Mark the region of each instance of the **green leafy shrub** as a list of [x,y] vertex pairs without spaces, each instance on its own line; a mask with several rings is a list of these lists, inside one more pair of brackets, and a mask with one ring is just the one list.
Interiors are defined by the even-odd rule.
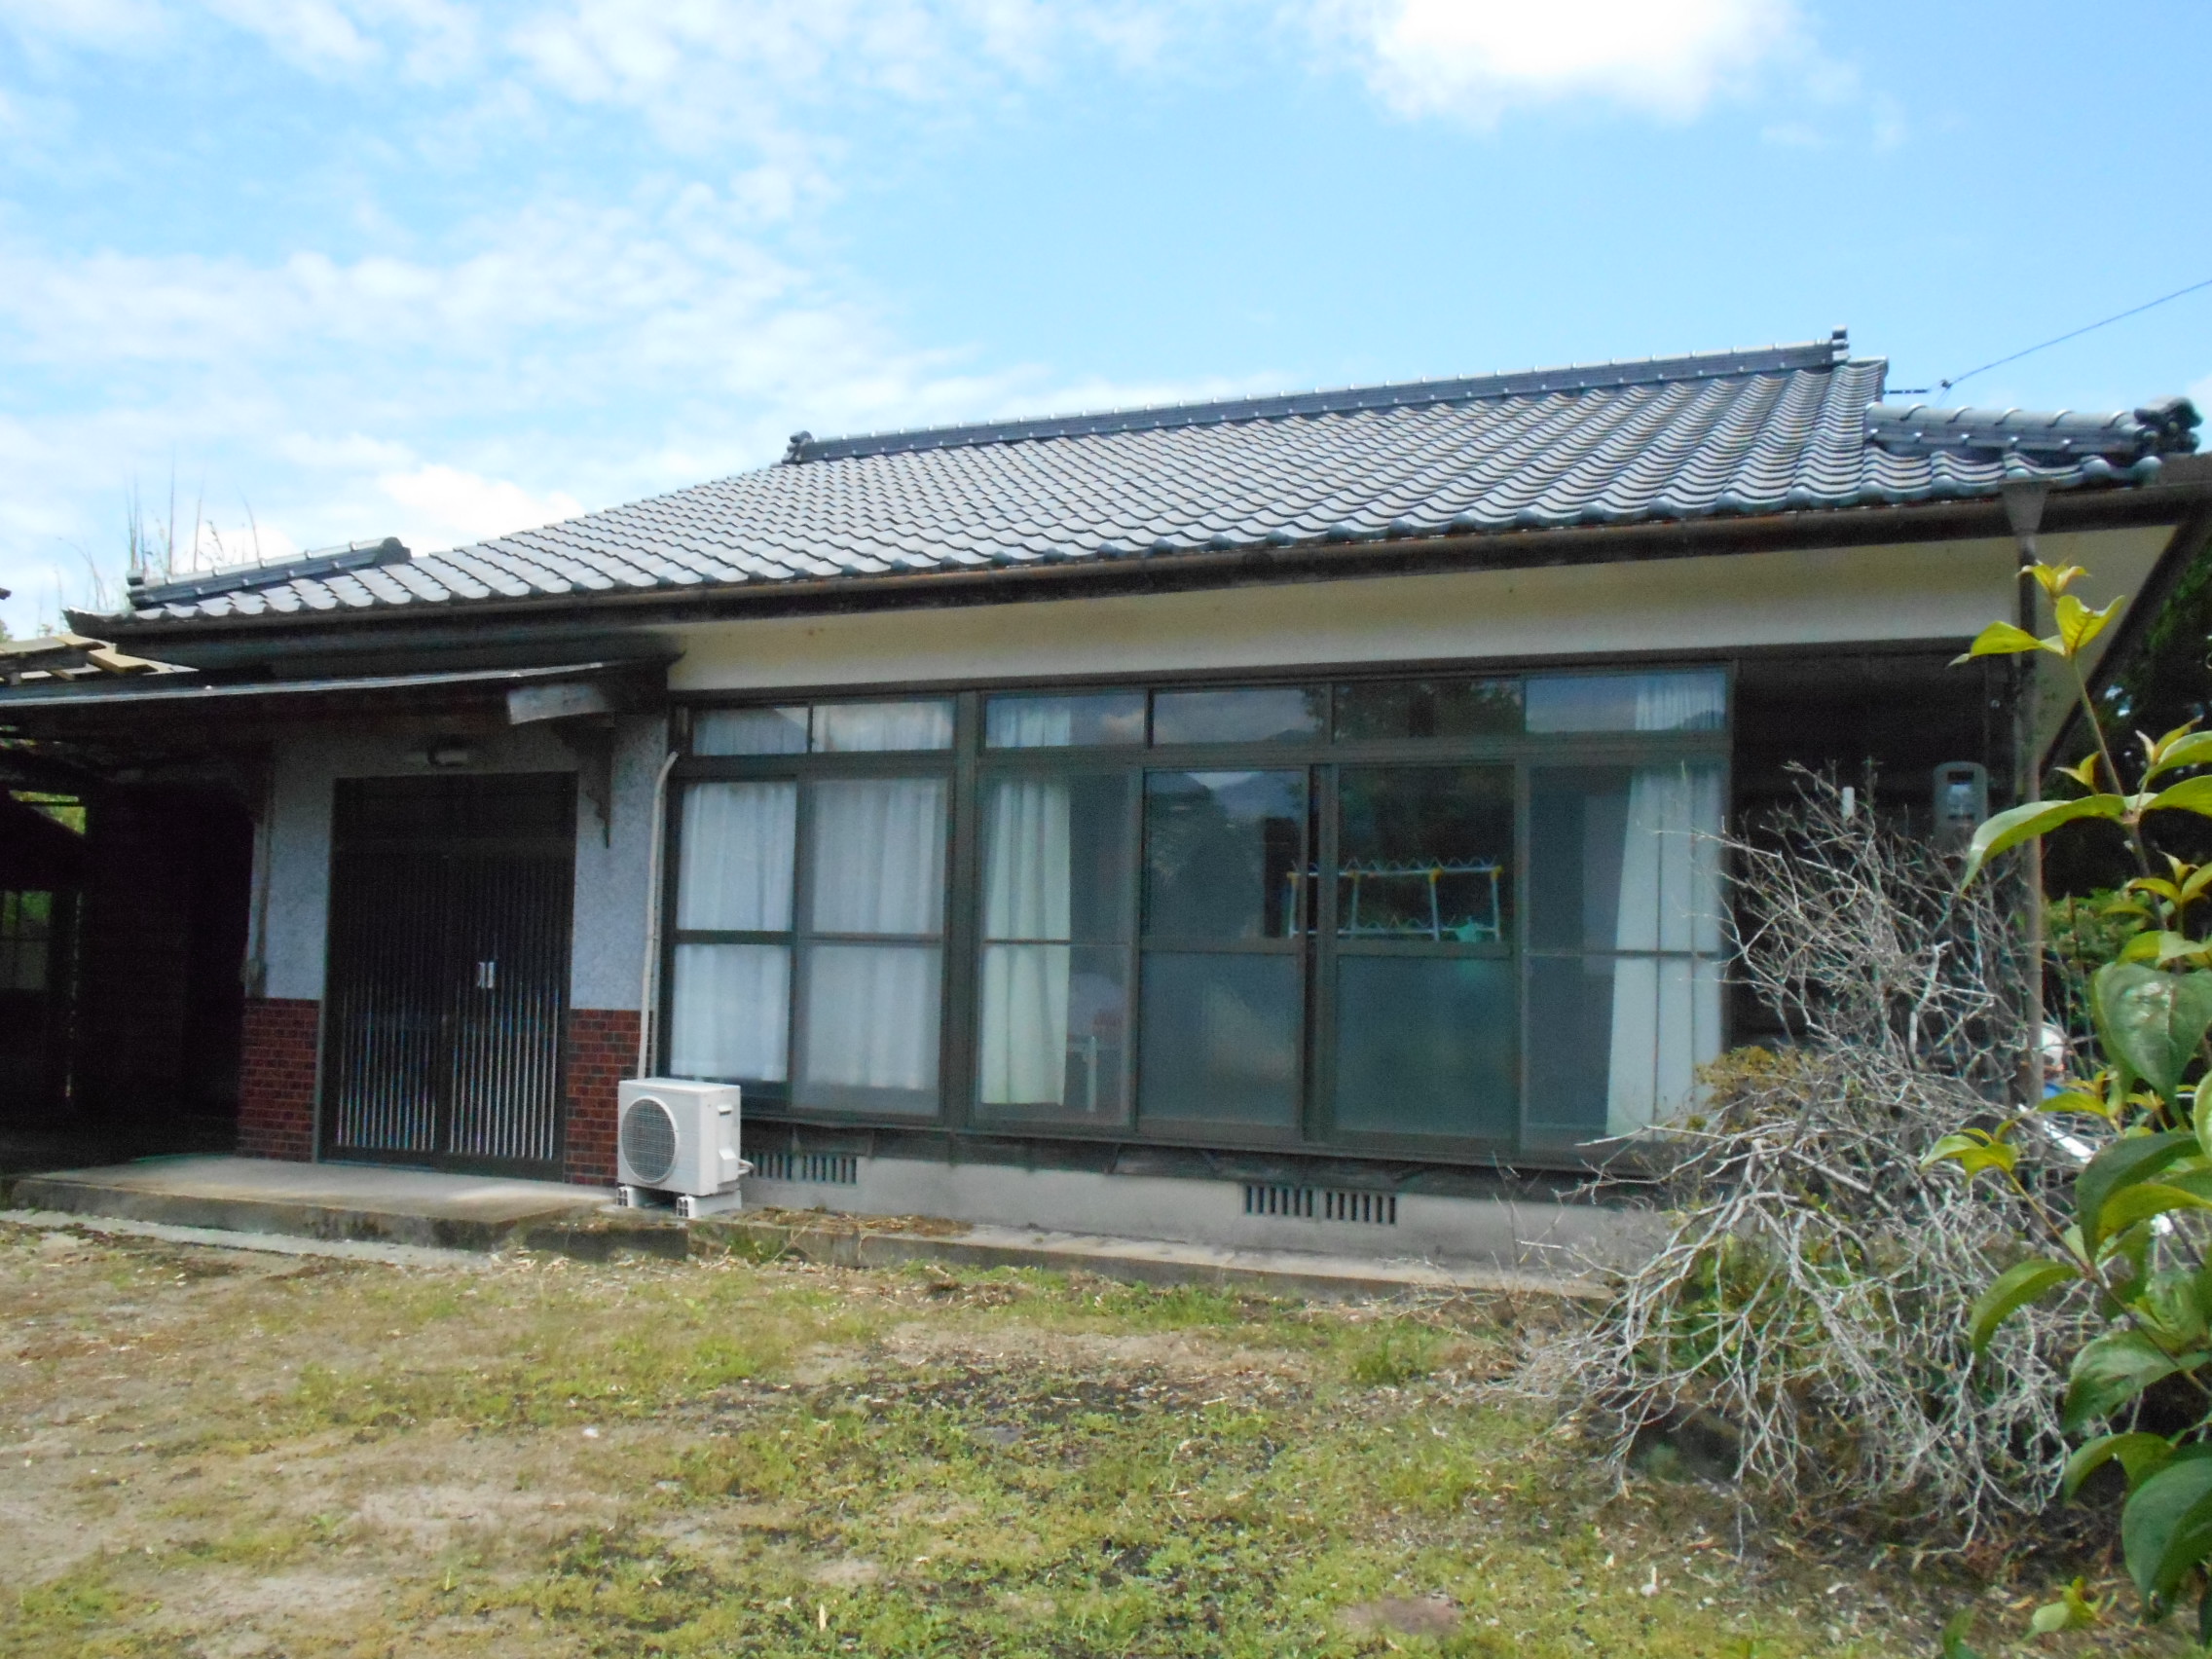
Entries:
[[[2122,830],[2140,874],[2085,915],[2077,903],[2058,915],[2078,958],[2096,950],[2111,958],[2085,973],[2084,1000],[2100,1065],[2080,1068],[2043,1099],[1959,1126],[1928,1157],[2024,1202],[2029,1248],[1996,1273],[1967,1310],[1966,1329],[1977,1358],[2013,1323],[2060,1296],[2089,1301],[2098,1323],[2070,1355],[2061,1424],[2078,1442],[2062,1477],[2069,1495],[2106,1463],[2120,1464],[2129,1488],[2119,1530],[2125,1566],[2154,1618],[2194,1595],[2199,1642],[2212,1640],[2212,965],[2203,915],[2212,870],[2155,853],[2146,822],[2158,812],[2212,816],[2212,738],[2188,724],[2155,739],[2138,733],[2140,759],[2123,771],[2083,675],[2083,652],[2118,613],[2119,600],[2093,610],[2069,590],[2084,571],[2037,565],[2029,571],[2048,599],[2055,632],[2041,638],[2008,622],[1990,626],[1969,655],[2009,654],[2063,664],[2095,740],[2089,756],[2064,772],[2082,794],[2028,802],[1992,817],[1973,836],[1963,879],[1971,884],[2007,850],[2084,820],[2112,821]],[[2078,1587],[2038,1613],[2038,1629],[2067,1629],[2096,1616]],[[2054,1138],[2074,1152],[2079,1166],[2054,1183],[2022,1151]],[[2147,1421],[2144,1407],[2151,1389],[2190,1402],[2178,1424]]]

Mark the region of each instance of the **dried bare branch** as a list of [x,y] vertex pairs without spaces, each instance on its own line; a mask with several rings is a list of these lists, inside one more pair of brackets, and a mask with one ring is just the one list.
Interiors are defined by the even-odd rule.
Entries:
[[[1694,1420],[1729,1444],[1745,1498],[1767,1509],[1856,1513],[1936,1542],[1965,1543],[2003,1518],[2042,1510],[2054,1494],[2065,1453],[2057,1422],[2061,1358],[2084,1328],[2081,1308],[2042,1309],[2011,1322],[1978,1361],[1966,1342],[1964,1310],[2030,1229],[2025,1198],[1920,1170],[1927,1150],[1965,1124],[2004,1116],[2029,1044],[2027,987],[2035,964],[2006,883],[1984,882],[1961,895],[1945,859],[1879,818],[1864,785],[1852,811],[1834,782],[1803,774],[1796,801],[1727,847],[1735,863],[1737,969],[1790,1036],[1774,1050],[1741,1050],[1711,1068],[1697,1112],[1630,1143],[1654,1177],[1673,1228],[1663,1249],[1621,1282],[1614,1301],[1591,1327],[1537,1346],[1522,1381],[1564,1404],[1602,1437],[1618,1470],[1650,1436]],[[2029,1143],[2028,1160],[2064,1154]]]

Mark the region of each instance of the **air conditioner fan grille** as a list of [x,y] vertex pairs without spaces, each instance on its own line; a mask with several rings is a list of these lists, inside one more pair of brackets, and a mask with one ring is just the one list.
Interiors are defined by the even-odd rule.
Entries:
[[678,1153],[677,1125],[666,1105],[650,1097],[634,1100],[624,1114],[620,1132],[622,1156],[641,1183],[650,1185],[665,1179],[674,1168]]

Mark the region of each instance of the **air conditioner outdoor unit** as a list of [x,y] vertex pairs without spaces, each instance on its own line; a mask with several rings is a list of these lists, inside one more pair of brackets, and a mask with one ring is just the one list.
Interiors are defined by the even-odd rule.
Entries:
[[736,1086],[669,1079],[622,1080],[618,1089],[618,1203],[641,1208],[655,1196],[673,1198],[677,1212],[686,1218],[740,1206],[739,1180],[752,1167],[740,1159],[740,1090]]

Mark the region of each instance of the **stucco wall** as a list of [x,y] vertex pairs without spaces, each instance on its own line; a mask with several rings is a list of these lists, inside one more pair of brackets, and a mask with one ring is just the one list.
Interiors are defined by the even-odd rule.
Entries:
[[[405,757],[424,740],[393,734],[327,734],[296,736],[276,746],[272,812],[257,840],[255,881],[267,920],[256,928],[248,951],[266,966],[260,994],[278,999],[319,1000],[323,995],[334,785],[339,778],[423,774],[425,767]],[[596,808],[579,797],[571,1001],[575,1008],[637,1010],[644,956],[645,867],[652,791],[665,745],[665,720],[654,717],[623,719],[617,726],[612,784],[612,835],[605,835]],[[577,771],[577,756],[551,731],[539,725],[470,737],[471,772]]]
[[[694,691],[1143,673],[1459,658],[1558,656],[1962,638],[2013,611],[2017,546],[2003,537],[1907,545],[1731,555],[1238,587],[1223,590],[904,611],[714,622],[666,631],[684,654],[670,672],[672,689]],[[2046,535],[2045,559],[2089,567],[2094,596],[2135,592],[2168,538],[2168,528]]]

